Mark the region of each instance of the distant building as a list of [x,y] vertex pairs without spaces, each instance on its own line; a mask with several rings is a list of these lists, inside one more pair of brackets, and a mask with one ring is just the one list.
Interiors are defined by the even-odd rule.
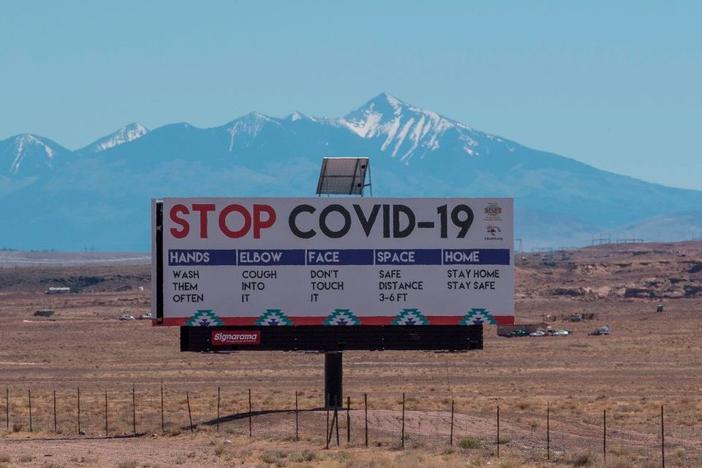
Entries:
[[35,311],[33,315],[37,317],[50,317],[54,315],[54,311],[49,309],[42,309]]
[[46,294],[64,294],[72,292],[70,287],[49,287],[47,291],[46,290]]

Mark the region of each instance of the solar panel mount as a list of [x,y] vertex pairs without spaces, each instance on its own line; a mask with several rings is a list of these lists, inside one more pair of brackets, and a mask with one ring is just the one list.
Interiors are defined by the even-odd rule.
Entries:
[[[323,157],[316,193],[320,196],[325,195],[335,195],[364,196],[364,191],[367,186],[372,197],[372,187],[370,181],[370,162],[368,157]],[[366,175],[368,179],[366,183]]]

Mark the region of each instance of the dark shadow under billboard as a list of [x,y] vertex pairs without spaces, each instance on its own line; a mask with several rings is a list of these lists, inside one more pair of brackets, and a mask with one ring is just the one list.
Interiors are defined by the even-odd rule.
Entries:
[[483,324],[476,325],[448,326],[315,326],[234,326],[206,327],[180,327],[180,351],[203,352],[232,351],[315,351],[326,352],[356,350],[433,350],[460,351],[483,349]]

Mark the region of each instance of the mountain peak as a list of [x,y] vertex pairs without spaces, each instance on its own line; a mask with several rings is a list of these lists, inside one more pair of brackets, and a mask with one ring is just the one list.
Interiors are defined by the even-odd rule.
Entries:
[[149,129],[140,123],[131,123],[106,136],[101,138],[84,148],[85,151],[92,153],[98,153],[135,140],[141,138],[149,132]]
[[253,111],[228,123],[225,127],[229,137],[228,152],[234,151],[236,141],[238,146],[245,146],[262,131],[265,126],[269,124],[280,125],[280,121],[267,115],[263,114],[259,112]]
[[405,102],[396,97],[385,92],[381,92],[381,93],[374,97],[371,101],[381,102],[385,102],[389,103],[392,107],[407,105]]
[[360,117],[372,114],[379,114],[388,117],[395,115],[399,115],[403,109],[410,107],[406,103],[395,97],[384,92],[382,92],[368,101],[360,107],[345,116],[346,120],[356,120]]
[[257,122],[260,121],[271,121],[275,119],[267,115],[257,111],[253,111],[236,120],[245,120]]
[[466,155],[473,156],[478,155],[476,137],[479,133],[460,123],[441,116],[435,112],[422,109],[406,103],[392,95],[382,92],[357,109],[338,120],[339,124],[365,139],[384,138],[380,151],[390,151],[393,158],[397,157],[406,163],[417,153],[421,159],[428,153],[439,149],[441,138],[446,132],[453,129],[458,132],[458,138]]
[[286,118],[286,120],[293,122],[304,120],[316,122],[318,119],[309,116],[303,113],[298,111],[294,111],[293,113],[289,114]]
[[40,170],[52,167],[58,153],[65,151],[62,147],[51,140],[29,133],[14,136],[0,143],[0,174],[5,170],[12,175],[18,175],[25,166],[33,167]]

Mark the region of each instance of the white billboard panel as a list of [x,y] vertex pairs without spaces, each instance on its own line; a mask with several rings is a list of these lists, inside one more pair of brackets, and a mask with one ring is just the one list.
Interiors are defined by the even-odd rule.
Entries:
[[451,198],[171,198],[163,200],[163,325],[213,326],[218,325],[447,325],[483,323],[513,323],[513,199]]

